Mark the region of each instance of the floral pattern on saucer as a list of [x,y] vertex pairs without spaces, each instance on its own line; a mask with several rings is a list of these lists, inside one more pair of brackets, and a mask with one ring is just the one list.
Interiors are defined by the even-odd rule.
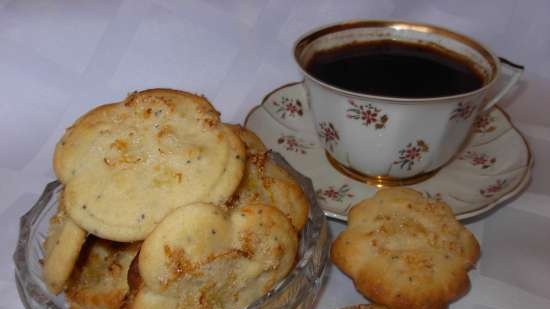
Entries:
[[494,196],[505,189],[507,185],[507,180],[497,179],[495,183],[490,185],[484,189],[480,189],[480,194],[485,197],[490,198]]
[[463,152],[463,154],[458,157],[458,160],[464,160],[468,161],[471,165],[476,166],[482,169],[486,169],[492,166],[496,163],[496,157],[488,155],[489,154],[483,153],[479,153],[475,151],[471,151],[470,150]]
[[293,135],[289,135],[281,134],[281,135],[277,140],[277,144],[281,144],[284,145],[285,149],[292,152],[303,154],[307,154],[307,150],[314,146],[314,144],[312,143],[308,143],[298,138]]
[[271,102],[276,108],[276,112],[283,120],[287,117],[301,117],[303,114],[302,104],[300,100],[296,99],[290,99],[284,96],[279,99],[281,100],[275,100]]
[[496,128],[494,125],[495,121],[495,117],[494,117],[489,114],[484,114],[477,117],[477,118],[474,123],[473,128],[474,128],[474,132],[479,133],[489,133],[495,130]]
[[354,198],[354,194],[351,192],[351,188],[348,184],[344,184],[337,188],[333,186],[329,186],[325,188],[318,189],[316,192],[317,198],[323,200],[331,200],[337,202],[342,202],[350,198]]
[[[529,182],[532,163],[532,159],[526,143],[521,135],[512,125],[507,115],[500,108],[493,108],[490,112],[477,118],[474,122],[473,134],[463,150],[453,161],[446,165],[434,176],[420,183],[409,186],[423,193],[426,197],[446,202],[453,210],[459,220],[483,213],[519,193]],[[315,130],[313,118],[308,107],[306,93],[301,83],[294,83],[279,88],[267,95],[260,106],[249,113],[245,126],[255,131],[268,147],[282,154],[295,169],[311,178],[316,189],[317,198],[326,215],[338,219],[347,220],[347,213],[352,205],[375,194],[377,188],[349,178],[334,169],[327,160],[323,144],[336,145],[339,135],[329,123],[318,123],[319,127],[323,129],[324,135],[318,136]],[[347,111],[350,119],[360,121],[366,126],[375,129],[376,124],[385,125],[388,120],[382,120],[384,113],[373,106],[362,106],[350,104]],[[396,154],[396,164],[405,169],[415,163],[430,147],[419,140],[412,141]],[[301,102],[302,112],[301,117],[282,116],[281,107],[286,104],[281,102]],[[471,117],[473,112],[464,104],[449,116],[462,119]]]
[[333,152],[340,139],[338,133],[335,128],[333,124],[329,122],[321,122],[319,123],[320,131],[319,136],[323,143],[328,147],[331,152]]

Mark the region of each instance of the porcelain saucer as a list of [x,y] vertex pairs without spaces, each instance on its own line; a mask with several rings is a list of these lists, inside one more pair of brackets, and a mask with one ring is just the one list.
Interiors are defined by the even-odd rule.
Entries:
[[[508,115],[499,108],[493,108],[490,112],[478,118],[475,123],[474,130],[463,151],[431,178],[419,183],[409,186],[423,193],[428,197],[445,201],[453,210],[458,219],[463,219],[475,216],[487,211],[521,192],[528,183],[530,178],[533,159],[526,141],[518,130],[514,128]],[[306,91],[301,83],[293,83],[281,87],[266,95],[261,104],[250,111],[245,121],[245,126],[258,134],[267,147],[282,154],[295,169],[312,179],[319,203],[327,216],[346,221],[348,212],[352,205],[376,193],[377,187],[349,178],[335,169],[328,161],[314,129],[311,112],[308,107]]]

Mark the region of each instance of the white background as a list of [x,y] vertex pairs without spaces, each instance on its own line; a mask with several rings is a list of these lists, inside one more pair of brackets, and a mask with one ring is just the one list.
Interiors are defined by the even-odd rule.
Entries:
[[[469,222],[468,227],[475,232],[482,245],[483,254],[477,268],[470,273],[473,283],[471,292],[450,308],[550,308],[550,0],[464,0],[418,1],[394,0],[244,1],[200,0],[180,1],[159,0],[143,1],[18,1],[0,0],[0,228],[0,308],[22,308],[15,287],[11,257],[17,237],[18,219],[33,204],[46,183],[54,179],[51,162],[54,145],[68,126],[80,115],[95,105],[123,99],[128,92],[151,87],[174,87],[206,95],[222,113],[224,121],[242,122],[247,112],[260,101],[263,95],[282,84],[301,79],[291,57],[292,44],[300,34],[314,27],[347,19],[403,19],[439,24],[466,34],[480,41],[499,55],[526,66],[524,78],[513,94],[501,102],[516,125],[527,137],[535,157],[534,179],[523,195],[486,216]],[[333,267],[317,308],[328,309],[365,301],[354,289],[350,280]],[[334,221],[331,225],[334,235],[344,226]]]

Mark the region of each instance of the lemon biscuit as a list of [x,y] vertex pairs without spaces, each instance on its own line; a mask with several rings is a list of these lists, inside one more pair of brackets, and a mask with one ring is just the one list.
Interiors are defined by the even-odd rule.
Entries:
[[229,126],[233,131],[234,133],[238,135],[245,145],[247,155],[266,152],[268,149],[259,137],[252,131],[239,125],[231,124]]
[[469,286],[467,271],[473,266],[479,256],[479,245],[473,234],[456,220],[451,209],[444,203],[427,199],[414,190],[402,188],[391,188],[378,191],[374,196],[359,203],[352,208],[348,216],[348,226],[333,243],[331,250],[331,259],[341,270],[352,278],[357,289],[374,302],[396,309],[435,308],[445,308],[449,302],[455,299],[465,292]]
[[71,309],[119,309],[123,304],[129,291],[128,280],[128,270],[132,262],[139,250],[141,243],[119,243],[101,239],[92,236],[87,239],[76,266],[67,283],[67,289],[65,294]]
[[219,120],[219,114],[205,98],[181,91],[165,89],[153,89],[131,94],[125,101],[101,106],[85,114],[70,127],[57,145],[54,156],[54,169],[58,178],[66,185],[67,212],[76,223],[91,233],[105,239],[124,242],[143,240],[168,212],[180,206],[195,202],[223,203],[230,197],[240,183],[244,170],[245,148],[239,137]]
[[64,199],[62,193],[58,211],[56,215],[51,218],[46,239],[44,243],[45,255],[43,261],[43,279],[51,293],[58,294],[63,290],[76,262],[87,234],[84,230],[74,223],[72,219],[65,213]]
[[246,146],[247,159],[246,162],[245,174],[232,201],[233,205],[248,205],[252,203],[258,203],[267,204],[275,207],[282,211],[291,221],[297,231],[301,230],[306,223],[309,209],[309,204],[305,195],[298,183],[282,168],[270,159],[265,146],[259,138],[251,131],[245,128],[238,126],[231,126],[235,133],[238,134]]
[[[267,292],[291,270],[294,264],[298,245],[297,234],[287,218],[276,208],[263,205],[251,205],[232,210],[228,213],[216,206],[207,204],[193,204],[175,210],[163,220],[144,242],[139,257],[139,273],[143,280],[142,288],[137,294],[131,308],[163,308],[167,304],[172,308],[242,308]],[[158,307],[153,304],[166,304]]]

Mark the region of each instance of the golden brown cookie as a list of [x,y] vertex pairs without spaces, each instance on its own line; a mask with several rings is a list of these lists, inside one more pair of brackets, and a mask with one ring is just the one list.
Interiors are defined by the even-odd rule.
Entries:
[[105,239],[125,242],[143,240],[168,212],[180,206],[195,202],[224,203],[233,193],[239,184],[244,171],[245,148],[239,137],[220,121],[218,113],[205,98],[181,91],[165,89],[153,89],[131,94],[124,102],[100,106],[85,114],[70,127],[57,145],[54,157],[54,169],[58,177],[66,186],[67,211],[75,222],[91,233]]
[[360,305],[348,306],[350,307],[340,308],[343,309],[388,309],[388,307],[382,305],[374,304],[358,304]]
[[169,214],[144,241],[139,257],[139,272],[144,283],[129,308],[180,308],[227,309],[244,307],[267,292],[291,270],[294,264],[298,245],[297,234],[288,219],[276,208],[263,205],[249,205],[226,213],[217,206],[206,204],[195,204],[179,208]]
[[372,301],[396,309],[416,309],[445,308],[449,302],[463,294],[469,287],[468,271],[478,259],[480,252],[479,245],[473,234],[456,220],[451,209],[445,203],[426,199],[419,193],[411,189],[401,188],[381,189],[371,198],[365,200],[354,206],[348,214],[348,226],[333,243],[331,250],[331,259],[341,270],[352,278],[357,289]]
[[233,124],[232,129],[242,140],[246,146],[247,159],[245,173],[243,179],[231,201],[231,205],[239,207],[239,205],[248,205],[252,203],[258,203],[267,204],[275,207],[282,211],[291,221],[297,231],[301,230],[306,223],[309,209],[309,204],[305,195],[298,183],[282,168],[273,162],[269,157],[265,146],[259,138],[251,131],[245,128]]
[[59,208],[57,214],[50,219],[47,237],[44,243],[45,255],[43,261],[43,278],[46,285],[50,292],[57,294],[63,290],[76,262],[87,234],[84,230],[74,223],[72,219],[68,217],[65,211],[64,194],[62,194],[60,200]]
[[185,307],[179,306],[178,302],[178,298],[166,296],[161,293],[156,293],[145,287],[141,287],[137,292],[131,303],[130,303],[123,309],[178,309],[191,308],[189,309],[198,308],[209,308],[207,307]]
[[268,149],[258,136],[252,131],[239,125],[229,124],[228,126],[232,129],[234,133],[238,135],[245,145],[247,155],[266,152]]
[[65,295],[70,305],[70,309],[119,309],[123,304],[129,291],[128,280],[128,270],[133,260],[138,253],[141,243],[119,243],[101,239],[92,236],[86,242],[80,256],[76,266],[70,278],[67,283],[67,289]]

